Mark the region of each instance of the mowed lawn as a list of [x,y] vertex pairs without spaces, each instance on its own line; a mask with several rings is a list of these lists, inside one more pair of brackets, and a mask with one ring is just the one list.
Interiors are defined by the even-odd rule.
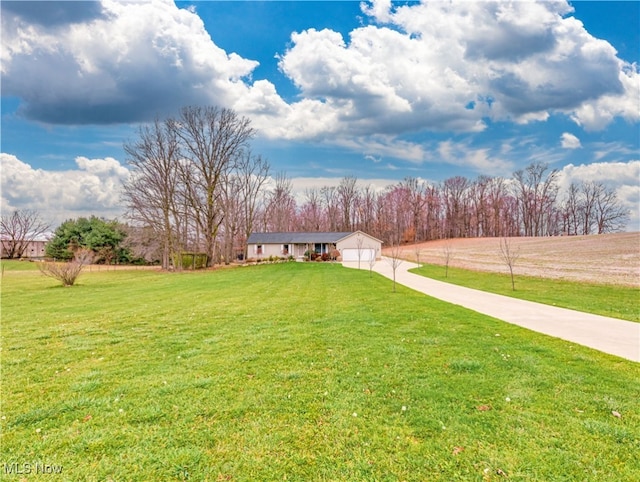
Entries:
[[401,287],[393,294],[391,280],[332,264],[290,263],[205,272],[174,274],[139,270],[84,273],[76,287],[64,288],[39,273],[8,264],[2,279],[2,379],[0,479],[21,480],[15,469],[47,466],[63,470],[49,480],[149,480],[245,481],[500,480],[546,481],[563,480],[640,480],[640,365],[529,331],[430,298]]

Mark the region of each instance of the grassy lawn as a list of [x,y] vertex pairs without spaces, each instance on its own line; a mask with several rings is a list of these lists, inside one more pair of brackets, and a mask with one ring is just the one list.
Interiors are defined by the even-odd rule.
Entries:
[[562,481],[640,480],[640,365],[519,328],[399,287],[394,295],[389,279],[336,265],[291,263],[211,272],[176,274],[135,270],[85,273],[74,288],[63,288],[36,271],[6,269],[2,279],[2,379],[0,479],[20,480],[14,469],[63,468],[52,480],[143,480],[254,481],[258,480],[339,481],[399,480],[486,481],[491,480]]
[[475,271],[449,267],[447,277],[444,266],[432,265],[425,265],[410,271],[414,273],[437,280],[493,293],[575,310],[632,321],[640,322],[640,289],[632,287],[583,283],[545,278],[521,276],[515,275],[515,291],[512,290],[510,275],[504,274]]

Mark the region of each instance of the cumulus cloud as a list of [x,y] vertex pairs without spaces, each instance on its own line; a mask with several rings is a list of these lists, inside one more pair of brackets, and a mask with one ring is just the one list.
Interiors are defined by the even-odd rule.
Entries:
[[331,104],[344,131],[355,133],[391,133],[415,130],[439,130],[477,132],[485,128],[484,119],[524,123],[545,120],[553,113],[568,114],[583,126],[602,127],[619,115],[632,120],[640,118],[637,108],[638,68],[617,58],[615,50],[608,42],[595,38],[587,32],[581,22],[571,16],[572,8],[567,2],[429,2],[393,7],[388,0],[363,4],[363,12],[371,17],[375,25],[367,25],[352,31],[347,42],[338,32],[309,30],[291,35],[292,45],[280,59],[280,68],[299,88],[305,97]]
[[[83,5],[91,2],[55,2],[61,20],[69,24],[62,30],[56,21],[46,23],[34,13],[38,9],[27,7],[3,9],[1,56],[4,94],[22,98],[21,113],[27,118],[53,124],[95,124],[144,121],[158,115],[172,114],[181,106],[192,104],[213,104],[232,106],[236,100],[251,92],[251,86],[244,82],[259,63],[224,51],[213,43],[200,18],[191,11],[177,8],[172,0],[129,2],[104,0],[99,5]],[[83,9],[94,10],[81,16]],[[94,12],[100,5],[100,15]]]
[[566,165],[559,173],[558,180],[561,189],[565,192],[572,183],[579,185],[583,182],[599,182],[610,188],[614,189],[619,200],[630,212],[630,216],[627,230],[640,231],[640,182],[640,160],[633,160],[628,162],[597,162],[590,164],[575,165],[571,164]]
[[1,201],[3,211],[10,211],[16,209],[33,209],[39,212],[43,218],[56,225],[69,218],[94,215],[103,216],[110,218],[121,216],[124,212],[119,199],[123,182],[128,179],[129,171],[116,160],[112,158],[100,159],[76,158],[77,169],[58,171],[35,169],[27,163],[10,154],[0,153],[2,194]]
[[629,122],[637,122],[640,115],[640,75],[634,66],[625,65],[625,67],[619,74],[619,78],[623,88],[623,93],[620,95],[604,95],[598,98],[584,102],[571,115],[572,119],[579,125],[590,131],[602,130],[618,116]]
[[564,132],[561,137],[561,146],[566,149],[577,149],[582,147],[579,139],[574,135],[569,133]]

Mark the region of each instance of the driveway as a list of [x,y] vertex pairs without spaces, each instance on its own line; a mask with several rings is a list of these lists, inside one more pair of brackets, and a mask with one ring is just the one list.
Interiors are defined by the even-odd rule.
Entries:
[[[396,282],[422,293],[528,329],[576,343],[633,361],[640,362],[640,323],[636,323],[512,298],[441,282],[408,272],[408,270],[418,266],[414,263],[403,261],[396,269]],[[374,264],[373,271],[393,280],[393,272],[390,259],[384,259]],[[343,263],[347,267],[358,269],[357,263]],[[369,263],[361,263],[361,269],[369,269]]]

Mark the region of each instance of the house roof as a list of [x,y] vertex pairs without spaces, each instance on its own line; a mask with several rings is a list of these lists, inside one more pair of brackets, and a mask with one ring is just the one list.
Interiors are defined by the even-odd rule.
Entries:
[[349,233],[343,238],[339,241],[343,241],[347,238],[351,237],[352,236],[362,235],[366,237],[376,241],[384,245],[383,241],[360,230],[351,233]]
[[247,244],[286,244],[290,243],[294,244],[315,243],[336,243],[340,240],[352,234],[352,232],[273,232],[269,233],[252,233],[247,240]]

